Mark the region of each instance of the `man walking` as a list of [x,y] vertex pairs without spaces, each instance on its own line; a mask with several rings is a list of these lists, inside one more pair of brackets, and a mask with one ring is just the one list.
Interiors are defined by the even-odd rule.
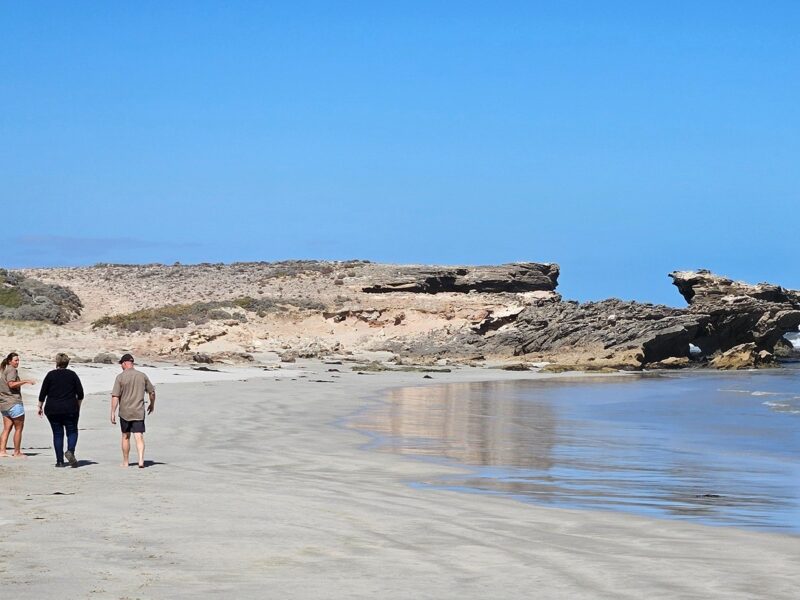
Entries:
[[146,391],[149,396],[149,403],[147,407],[147,414],[151,414],[154,409],[156,396],[154,387],[147,375],[134,369],[134,357],[130,354],[124,354],[119,362],[123,371],[116,377],[112,391],[111,413],[110,418],[112,424],[116,424],[117,407],[119,411],[121,433],[122,467],[129,467],[130,437],[133,432],[137,450],[139,468],[144,468],[144,450],[145,414],[144,395]]

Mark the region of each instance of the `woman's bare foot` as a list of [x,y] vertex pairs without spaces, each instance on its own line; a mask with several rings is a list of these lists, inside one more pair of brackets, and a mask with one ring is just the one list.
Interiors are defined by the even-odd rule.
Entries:
[[12,458],[17,458],[26,459],[27,457],[25,454],[21,453],[14,453],[12,456]]
[[0,452],[0,458],[8,458],[9,456],[6,452],[2,452],[1,454]]
[[119,464],[120,469],[121,468],[128,468],[129,464],[126,462]]

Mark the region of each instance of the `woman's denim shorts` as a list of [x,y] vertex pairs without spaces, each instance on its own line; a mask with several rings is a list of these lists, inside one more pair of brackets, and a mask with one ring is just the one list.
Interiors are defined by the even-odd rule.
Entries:
[[24,405],[20,403],[12,406],[9,410],[1,411],[0,412],[3,416],[8,417],[14,419],[25,415]]

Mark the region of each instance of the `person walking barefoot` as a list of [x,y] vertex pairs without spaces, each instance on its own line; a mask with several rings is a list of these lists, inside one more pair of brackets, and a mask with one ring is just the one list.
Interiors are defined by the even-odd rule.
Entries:
[[7,442],[12,430],[14,431],[13,440],[14,449],[13,458],[26,458],[21,451],[21,442],[25,419],[25,412],[21,394],[21,386],[28,384],[35,384],[34,380],[20,380],[18,373],[19,357],[17,353],[11,352],[0,363],[0,413],[3,419],[3,430],[0,436],[0,457],[7,457]]
[[144,452],[145,414],[144,393],[148,392],[149,402],[147,409],[147,414],[152,414],[156,400],[155,388],[147,376],[134,368],[134,357],[130,354],[124,354],[119,362],[123,371],[116,377],[112,391],[111,413],[110,418],[112,424],[116,424],[117,409],[119,409],[121,440],[122,462],[120,466],[127,468],[129,464],[130,438],[133,433],[137,449],[139,468],[144,468]]

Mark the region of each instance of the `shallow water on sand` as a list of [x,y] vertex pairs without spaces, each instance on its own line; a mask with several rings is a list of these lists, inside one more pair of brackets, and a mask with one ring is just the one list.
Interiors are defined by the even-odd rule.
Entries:
[[389,393],[386,403],[354,417],[353,426],[372,434],[380,450],[470,466],[469,474],[416,483],[423,486],[507,495],[521,500],[561,507],[616,510],[709,524],[800,533],[800,369],[795,365],[779,370],[738,373],[676,373],[565,380],[487,382],[398,389]]

